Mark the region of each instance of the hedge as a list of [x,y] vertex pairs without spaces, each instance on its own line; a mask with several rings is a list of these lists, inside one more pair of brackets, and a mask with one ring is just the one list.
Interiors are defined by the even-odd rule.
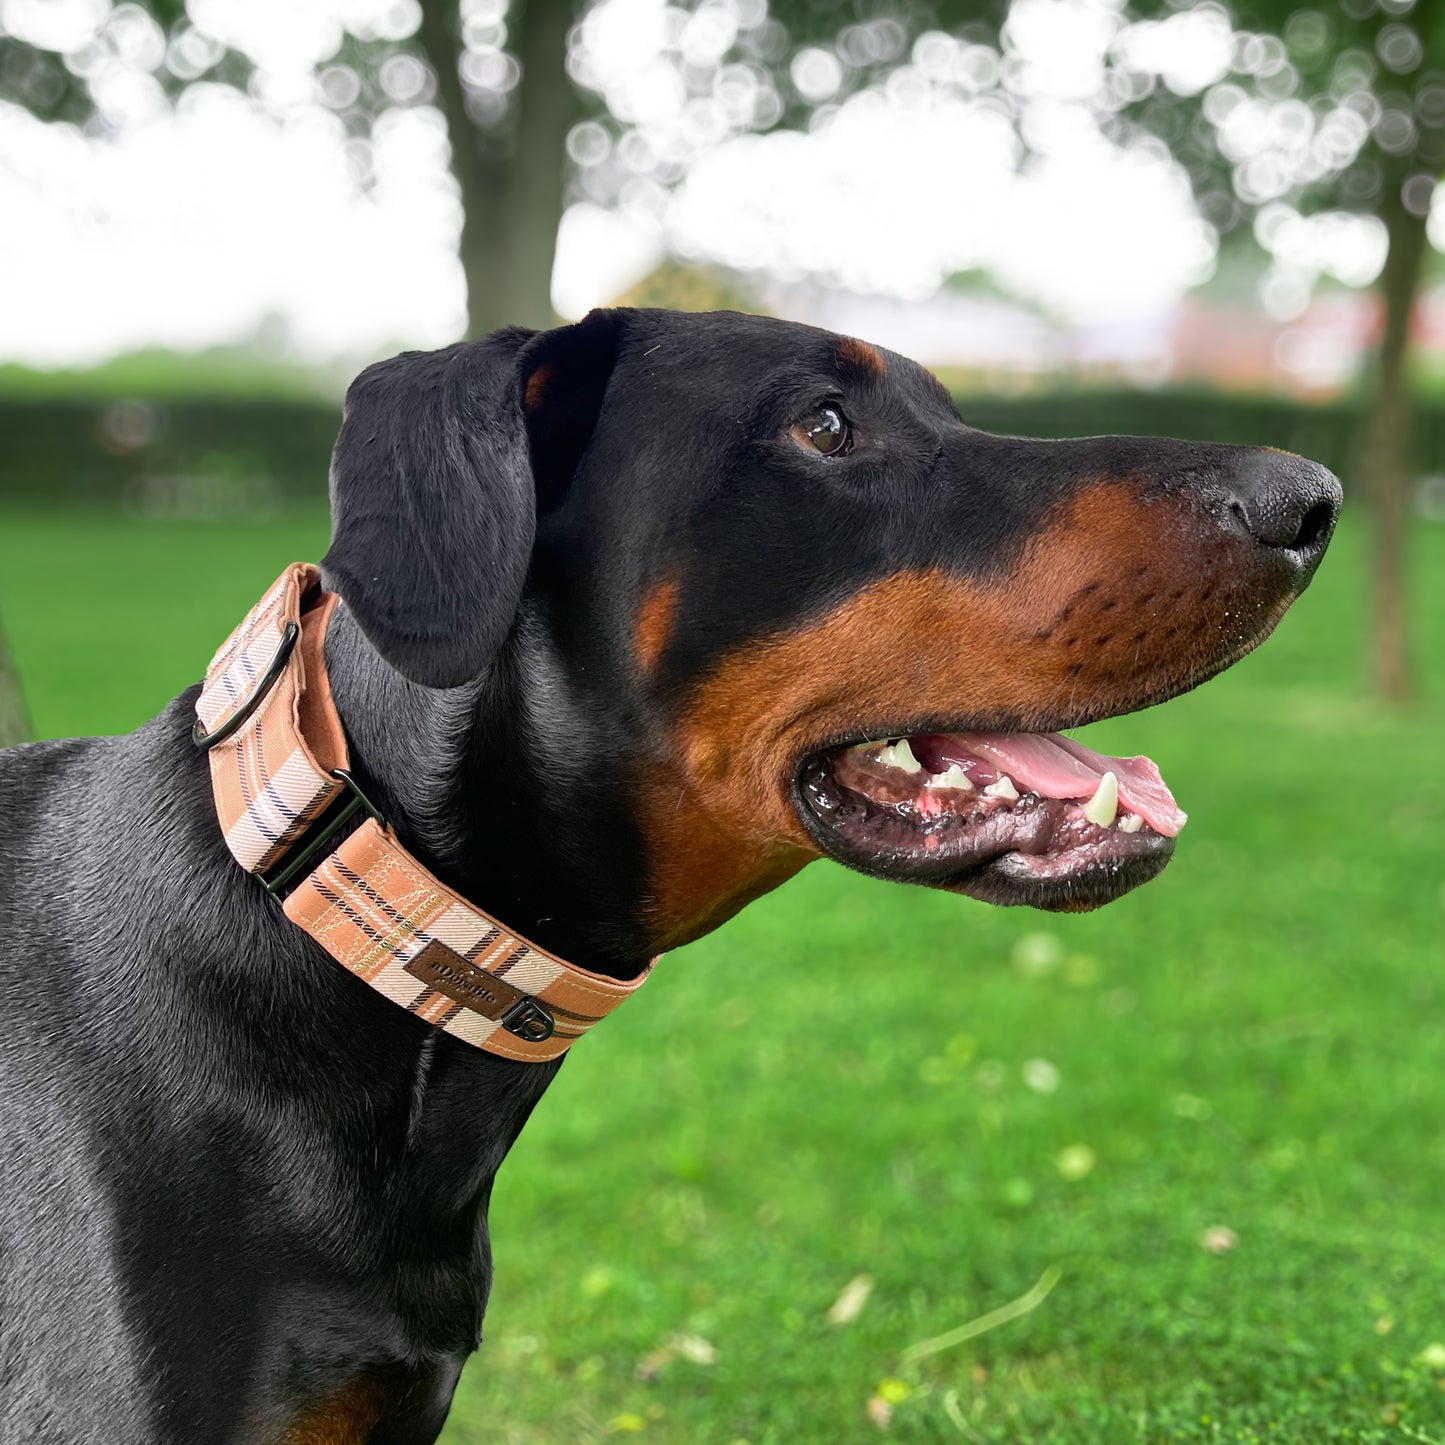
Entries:
[[[221,515],[267,509],[289,499],[319,499],[325,495],[328,459],[341,416],[337,405],[309,400],[184,400],[164,403],[0,400],[0,498],[124,505],[161,514]],[[1331,465],[1348,482],[1357,455],[1358,408],[1352,401],[1319,405],[1208,393],[1073,390],[1011,398],[984,395],[959,397],[960,411],[971,424],[992,431],[1041,437],[1117,433],[1172,435],[1183,438],[1267,445],[1301,453]],[[1445,472],[1445,407],[1431,407],[1422,418],[1420,442],[1423,470]]]

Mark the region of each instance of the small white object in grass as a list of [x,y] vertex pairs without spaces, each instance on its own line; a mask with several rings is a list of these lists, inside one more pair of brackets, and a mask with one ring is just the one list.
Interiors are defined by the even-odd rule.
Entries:
[[874,1279],[866,1274],[861,1274],[848,1281],[825,1316],[830,1325],[839,1326],[851,1323],[860,1315],[872,1291]]
[[1208,1228],[1200,1235],[1200,1245],[1214,1255],[1220,1255],[1233,1250],[1238,1242],[1238,1235],[1227,1226],[1217,1225]]
[[1048,1060],[1037,1058],[1025,1061],[1021,1070],[1024,1083],[1034,1092],[1044,1095],[1052,1094],[1057,1091],[1061,1080],[1060,1070]]
[[1057,935],[1046,932],[1032,932],[1021,937],[1015,944],[1012,951],[1012,961],[1016,970],[1025,976],[1040,977],[1056,971],[1063,963],[1065,955],[1062,942]]
[[717,1362],[718,1354],[716,1347],[708,1340],[700,1336],[688,1334],[679,1334],[672,1337],[670,1344],[679,1356],[695,1364],[703,1366],[712,1366]]

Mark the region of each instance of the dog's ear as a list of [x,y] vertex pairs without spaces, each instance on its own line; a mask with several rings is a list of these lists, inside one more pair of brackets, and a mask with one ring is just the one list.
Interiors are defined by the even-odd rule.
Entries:
[[495,656],[511,627],[529,564],[535,523],[534,497],[517,389],[516,355],[528,333],[512,332],[430,353],[405,353],[365,369],[349,389],[331,471],[332,540],[322,565],[328,586],[340,593],[371,643],[404,677],[432,687],[456,686],[480,674]]
[[517,329],[431,353],[406,353],[366,369],[349,389],[331,471],[332,541],[322,565],[329,586],[340,593],[378,653],[411,681],[434,687],[456,686],[478,676],[491,664],[513,625],[530,562],[537,510],[559,500],[590,438],[611,372],[618,326],[615,313],[594,313],[581,323],[534,335]]
[[537,334],[523,349],[519,361],[523,406],[539,512],[546,513],[560,501],[575,474],[596,428],[617,356],[623,312],[599,308],[576,324]]

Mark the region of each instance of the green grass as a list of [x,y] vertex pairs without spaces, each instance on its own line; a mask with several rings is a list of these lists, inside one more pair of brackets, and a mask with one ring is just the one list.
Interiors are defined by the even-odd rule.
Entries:
[[[1384,716],[1361,692],[1363,535],[1346,530],[1317,585],[1264,650],[1194,696],[1092,731],[1101,747],[1154,754],[1193,819],[1166,876],[1105,911],[1074,919],[1005,911],[816,867],[708,939],[665,960],[652,984],[574,1053],[500,1176],[492,1215],[498,1274],[482,1352],[464,1377],[445,1442],[587,1442],[614,1435],[674,1445],[827,1445],[878,1438],[867,1403],[881,1391],[893,1403],[889,1437],[908,1442],[1445,1442],[1445,636],[1445,530],[1418,537],[1427,672],[1435,700],[1408,716]],[[0,602],[44,733],[131,727],[199,673],[214,644],[284,562],[320,551],[324,518],[218,528],[16,513],[0,516]],[[1059,1283],[1030,1313],[910,1366],[905,1350],[1021,1297],[1051,1268]],[[824,1315],[846,1281],[869,1274],[874,1291],[854,1323],[830,1326]],[[708,1342],[714,1362],[654,1356],[676,1334]],[[1235,1247],[1216,1255],[1199,1242],[1208,1228],[1233,1230]]]

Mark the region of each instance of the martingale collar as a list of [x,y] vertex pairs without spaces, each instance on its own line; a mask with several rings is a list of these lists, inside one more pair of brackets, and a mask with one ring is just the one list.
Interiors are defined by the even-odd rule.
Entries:
[[196,708],[195,743],[208,752],[217,813],[231,854],[281,905],[284,913],[349,971],[409,1012],[486,1051],[517,1061],[551,1061],[639,987],[651,969],[625,983],[576,967],[523,939],[448,888],[408,853],[350,775],[346,737],[332,697],[324,660],[324,637],[340,598],[323,590],[317,567],[293,563],[234,631],[212,660]]

